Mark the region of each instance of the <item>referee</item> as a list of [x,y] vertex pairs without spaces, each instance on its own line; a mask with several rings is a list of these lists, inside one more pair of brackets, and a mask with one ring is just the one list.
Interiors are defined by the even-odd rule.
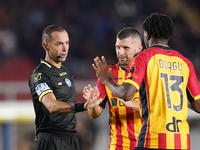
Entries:
[[[76,103],[76,93],[74,83],[73,76],[67,68],[62,65],[62,64],[66,59],[68,53],[69,45],[69,38],[68,34],[65,29],[57,25],[51,25],[46,27],[43,31],[42,36],[42,45],[46,52],[45,60],[41,60],[40,64],[35,68],[30,76],[29,81],[29,86],[32,97],[36,118],[35,119],[35,124],[36,128],[35,132],[36,142],[36,150],[79,150],[79,144],[76,135],[76,118],[75,113],[83,111],[87,109],[92,108],[99,103],[101,99],[95,101],[91,99],[84,103]],[[94,96],[100,96],[96,87],[93,92]]]

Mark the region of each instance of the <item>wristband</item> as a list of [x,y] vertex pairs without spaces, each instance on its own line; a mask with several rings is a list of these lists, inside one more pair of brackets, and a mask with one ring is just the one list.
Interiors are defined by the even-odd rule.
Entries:
[[71,112],[73,113],[82,112],[80,111],[84,111],[87,109],[84,108],[84,104],[86,103],[72,103],[71,106]]

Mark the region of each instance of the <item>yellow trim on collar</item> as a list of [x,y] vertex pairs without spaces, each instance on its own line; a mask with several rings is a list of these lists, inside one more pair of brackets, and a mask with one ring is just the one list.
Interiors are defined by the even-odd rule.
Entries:
[[47,62],[44,61],[41,61],[41,63],[45,64],[50,68],[51,68],[51,64],[50,66]]

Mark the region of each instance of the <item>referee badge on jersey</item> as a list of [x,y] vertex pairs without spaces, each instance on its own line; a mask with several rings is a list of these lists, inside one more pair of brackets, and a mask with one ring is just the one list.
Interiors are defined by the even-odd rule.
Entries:
[[71,81],[67,78],[66,77],[65,81],[68,86],[71,87]]
[[45,91],[50,89],[48,85],[45,83],[41,83],[37,85],[35,89],[38,96],[41,96],[39,95]]

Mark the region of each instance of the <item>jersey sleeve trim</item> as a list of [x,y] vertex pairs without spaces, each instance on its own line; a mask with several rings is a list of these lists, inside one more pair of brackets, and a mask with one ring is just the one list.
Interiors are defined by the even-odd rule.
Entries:
[[194,100],[200,99],[200,95],[198,95],[194,97]]
[[48,94],[49,93],[53,93],[53,91],[51,90],[47,90],[43,92],[39,97],[39,99],[40,103],[44,95]]
[[139,85],[135,82],[129,79],[122,82],[125,83],[129,83],[135,86],[138,91],[139,89]]

